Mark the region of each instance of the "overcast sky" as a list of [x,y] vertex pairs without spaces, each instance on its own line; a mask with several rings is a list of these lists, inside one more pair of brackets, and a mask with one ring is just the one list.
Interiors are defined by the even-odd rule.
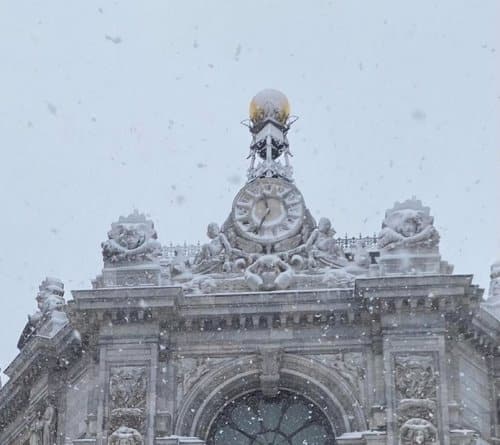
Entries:
[[29,313],[36,311],[35,297],[39,283],[47,275],[64,279],[67,299],[71,299],[70,289],[88,288],[102,266],[100,248],[112,221],[136,208],[152,216],[162,243],[204,240],[207,222],[223,222],[229,213],[233,197],[245,181],[250,134],[239,122],[247,117],[248,104],[253,95],[265,87],[280,89],[289,97],[293,113],[300,117],[289,134],[296,180],[314,217],[329,216],[339,234],[372,234],[378,231],[386,209],[414,194],[430,207],[440,234],[442,258],[455,265],[455,272],[475,274],[474,282],[486,288],[490,263],[500,256],[499,176],[500,108],[498,1],[277,1],[79,1],[0,1],[0,127],[2,154],[0,181],[2,251],[0,255],[1,312],[0,367],[4,369],[17,353],[16,343]]

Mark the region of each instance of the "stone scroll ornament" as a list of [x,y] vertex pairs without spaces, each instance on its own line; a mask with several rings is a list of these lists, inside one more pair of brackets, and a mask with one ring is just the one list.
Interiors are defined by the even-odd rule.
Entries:
[[[146,390],[147,386],[146,371],[144,367],[131,366],[127,367],[112,368],[111,372],[109,392],[110,400],[110,429],[116,433],[122,428],[122,433],[127,429],[141,431],[144,429],[146,402]],[[111,442],[109,443],[124,444],[129,442]],[[119,438],[119,434],[115,434],[116,440]]]
[[395,384],[397,403],[397,417],[401,444],[415,444],[420,445],[434,443],[436,439],[436,412],[437,382],[433,355],[400,355],[395,357]]
[[44,333],[44,335],[53,335],[62,327],[68,323],[68,319],[66,314],[63,309],[65,305],[64,294],[64,285],[62,281],[56,278],[48,277],[39,285],[39,291],[36,298],[38,309],[33,315],[28,316],[28,321],[22,333],[18,343],[18,348],[21,350],[31,337],[39,332],[44,325],[51,320],[52,323],[50,330]]
[[439,242],[439,235],[433,224],[433,218],[430,214],[430,208],[422,206],[422,202],[414,198],[401,203],[396,203],[393,208],[387,211],[382,225],[382,229],[379,235],[379,239],[378,244],[381,249],[390,250],[401,248],[432,248],[437,246]]
[[112,223],[111,229],[108,233],[108,240],[102,243],[102,253],[105,266],[118,266],[122,265],[148,263],[156,261],[161,255],[161,246],[157,238],[157,234],[154,228],[154,224],[143,215],[136,211],[126,217],[120,217],[118,222]]

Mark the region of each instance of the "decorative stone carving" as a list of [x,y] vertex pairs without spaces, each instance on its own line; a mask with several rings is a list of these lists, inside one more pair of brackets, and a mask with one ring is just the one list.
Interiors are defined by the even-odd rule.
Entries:
[[397,395],[399,400],[404,399],[434,399],[436,396],[436,378],[434,370],[434,360],[432,356],[420,356],[416,355],[412,356],[396,356],[395,363],[395,382]]
[[433,224],[433,218],[428,207],[424,207],[419,199],[413,198],[402,203],[397,202],[392,209],[387,211],[382,225],[382,229],[379,235],[378,245],[380,249],[380,257],[378,261],[381,275],[400,274],[451,274],[453,267],[446,262],[442,261],[438,250],[439,235]]
[[279,372],[281,364],[282,351],[278,349],[262,349],[260,352],[260,361],[261,373],[260,378],[261,390],[264,395],[271,397],[277,395],[280,377]]
[[309,358],[337,371],[354,389],[359,390],[361,380],[365,379],[365,373],[362,362],[362,355],[358,353],[338,353],[336,354],[330,354],[308,355]]
[[500,261],[496,261],[491,267],[490,279],[489,296],[488,302],[500,302]]
[[334,236],[336,232],[332,227],[331,222],[328,218],[323,217],[319,220],[317,228],[313,230],[311,234],[304,245],[295,250],[301,251],[305,252],[308,262],[308,267],[322,267],[337,268],[346,266],[348,262],[342,249],[336,242]]
[[157,234],[154,228],[153,222],[147,219],[144,214],[140,214],[136,211],[126,217],[120,217],[118,222],[112,223],[111,229],[108,233],[108,240],[102,243],[102,252],[105,265],[116,267],[122,265],[138,264],[155,262],[161,254],[161,246],[157,239]]
[[114,368],[111,371],[109,392],[110,398],[111,430],[115,430],[119,426],[125,425],[142,431],[146,402],[146,389],[147,385],[146,372],[145,368],[135,366]]
[[406,421],[400,428],[400,444],[411,445],[423,445],[435,443],[437,438],[437,431],[434,425],[426,419],[414,418]]
[[[401,443],[407,444],[422,443],[430,443],[428,436],[425,442],[415,442],[415,440],[423,440],[422,432],[426,428],[435,431],[436,414],[437,382],[434,361],[434,357],[429,355],[397,355],[395,359],[395,384],[397,404],[397,421],[400,428],[400,437]],[[416,434],[417,430],[422,431]]]
[[38,309],[34,314],[28,317],[28,321],[22,333],[18,343],[18,348],[22,349],[29,339],[36,333],[48,336],[52,336],[68,323],[68,319],[66,314],[63,310],[65,304],[64,295],[64,285],[60,279],[48,277],[39,285],[39,291],[36,298]]
[[143,438],[141,434],[135,429],[127,427],[122,425],[117,430],[113,432],[109,438],[108,443],[110,445],[143,445]]
[[335,269],[326,271],[322,279],[322,283],[326,284],[328,287],[337,288],[346,288],[354,286],[355,276],[342,269]]
[[193,272],[199,273],[230,272],[239,269],[244,269],[246,263],[245,258],[249,258],[246,254],[240,250],[232,247],[226,236],[220,229],[217,223],[211,222],[207,228],[207,235],[211,240],[209,243],[202,245],[201,250],[195,258],[194,263]]
[[252,291],[283,289],[287,289],[291,284],[294,274],[291,266],[284,262],[279,256],[270,254],[259,257],[251,266],[250,264],[245,273],[245,279],[247,284]]
[[216,366],[221,363],[229,359],[224,358],[202,357],[196,358],[184,358],[180,359],[178,379],[179,386],[182,390],[183,394],[185,394],[189,391],[191,387]]
[[55,436],[56,414],[55,408],[50,404],[48,404],[42,414],[39,410],[36,417],[30,427],[29,445],[53,445],[55,442]]
[[427,248],[437,246],[439,242],[439,235],[433,224],[433,217],[430,216],[430,209],[427,207],[423,207],[421,201],[413,198],[402,203],[397,202],[394,207],[386,212],[385,218],[382,224],[382,230],[379,235],[379,239],[378,244],[381,249],[392,250],[396,248],[414,248],[423,247]]

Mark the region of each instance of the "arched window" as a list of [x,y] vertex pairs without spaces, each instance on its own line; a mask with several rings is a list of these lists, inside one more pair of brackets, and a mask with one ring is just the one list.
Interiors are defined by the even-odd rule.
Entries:
[[260,392],[251,393],[229,403],[223,410],[213,424],[207,440],[207,445],[335,445],[334,435],[327,419],[318,407],[302,396],[281,390],[276,397],[266,397]]

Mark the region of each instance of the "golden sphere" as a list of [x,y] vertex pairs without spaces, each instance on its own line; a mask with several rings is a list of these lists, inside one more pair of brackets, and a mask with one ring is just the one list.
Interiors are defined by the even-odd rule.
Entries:
[[250,103],[249,110],[250,119],[254,125],[255,125],[269,118],[274,120],[283,125],[285,124],[290,114],[290,106],[287,97],[279,91],[272,89],[265,89],[254,96]]

